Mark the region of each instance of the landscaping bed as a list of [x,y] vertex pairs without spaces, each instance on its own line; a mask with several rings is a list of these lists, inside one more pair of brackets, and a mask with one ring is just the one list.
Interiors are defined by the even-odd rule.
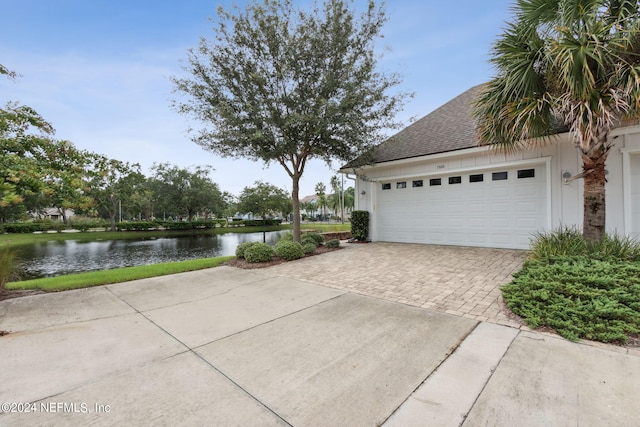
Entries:
[[554,332],[567,339],[574,341],[583,339],[623,345],[636,346],[640,345],[640,241],[608,235],[602,242],[586,242],[577,229],[563,229],[552,233],[539,235],[532,245],[531,254],[520,271],[514,274],[514,280],[502,288],[502,297],[507,307],[532,329]]
[[[231,266],[233,267],[245,269],[253,269],[264,268],[283,263],[288,261],[283,258],[275,256],[269,261],[263,262],[250,262],[243,258],[237,258],[226,261],[223,265]],[[306,254],[303,258],[312,256],[319,255],[341,249],[340,247],[336,248],[331,248],[324,246],[319,246],[314,252],[310,254]]]

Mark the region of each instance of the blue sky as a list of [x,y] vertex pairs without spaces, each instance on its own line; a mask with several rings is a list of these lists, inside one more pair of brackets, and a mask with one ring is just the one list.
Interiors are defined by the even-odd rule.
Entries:
[[[188,48],[196,47],[200,36],[213,38],[211,18],[215,18],[218,5],[228,8],[237,2],[194,0],[21,0],[4,3],[0,20],[0,63],[23,76],[13,81],[0,78],[0,104],[15,100],[34,108],[56,128],[56,139],[70,140],[79,148],[103,154],[111,158],[140,164],[147,175],[153,163],[167,162],[183,167],[210,165],[214,167],[211,177],[222,189],[236,195],[258,179],[291,191],[291,180],[279,164],[269,167],[245,160],[223,159],[202,149],[190,140],[186,130],[199,124],[171,110],[170,101],[173,97],[170,76],[184,76],[181,66]],[[402,90],[414,92],[415,96],[398,117],[408,124],[411,118],[420,118],[467,89],[491,78],[493,70],[488,62],[491,46],[510,18],[511,0],[459,0],[452,3],[432,0],[400,0],[388,2],[386,8],[389,19],[376,48],[384,55],[379,64],[383,71],[400,73],[403,77]],[[316,183],[323,182],[327,185],[340,164],[335,162],[332,170],[321,161],[311,161],[301,181],[301,196],[313,194]],[[356,0],[356,5],[366,4],[365,0]]]

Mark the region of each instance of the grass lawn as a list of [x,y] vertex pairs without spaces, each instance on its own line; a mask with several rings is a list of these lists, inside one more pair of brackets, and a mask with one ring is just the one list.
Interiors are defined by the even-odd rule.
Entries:
[[128,281],[184,272],[216,267],[228,260],[236,257],[230,256],[182,261],[121,268],[60,276],[7,283],[6,288],[10,290],[31,290],[58,291],[82,288]]

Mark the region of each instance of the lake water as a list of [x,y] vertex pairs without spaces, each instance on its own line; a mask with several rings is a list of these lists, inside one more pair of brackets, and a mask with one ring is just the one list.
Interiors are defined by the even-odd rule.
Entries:
[[[81,241],[72,240],[43,242],[23,246],[17,251],[19,267],[25,278],[47,277],[89,271],[104,270],[116,268],[211,257],[235,255],[235,249],[242,242],[263,241],[263,232],[256,233],[232,233],[208,235],[200,235],[160,238],[151,238],[127,240]],[[280,236],[288,231],[266,232],[266,242],[273,245],[279,240]]]

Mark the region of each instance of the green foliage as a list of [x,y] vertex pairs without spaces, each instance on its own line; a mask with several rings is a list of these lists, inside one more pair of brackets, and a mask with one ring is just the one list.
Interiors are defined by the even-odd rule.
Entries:
[[8,282],[15,279],[16,273],[16,257],[14,252],[6,247],[0,248],[0,293],[4,290]]
[[263,262],[267,262],[271,260],[275,253],[273,247],[265,243],[259,242],[247,248],[244,252],[244,256],[247,261],[251,263]]
[[329,248],[338,248],[340,245],[340,241],[337,239],[333,239],[326,242],[326,246]]
[[106,229],[109,225],[106,221],[99,219],[86,217],[74,216],[69,219],[70,228],[82,231],[87,231],[91,229]]
[[64,228],[64,224],[48,221],[34,222],[14,223],[7,223],[2,225],[3,232],[8,233],[25,233],[44,232],[52,230],[58,231]]
[[369,229],[369,211],[353,211],[351,215],[351,230],[353,238],[359,241],[365,241],[368,239]]
[[153,168],[154,175],[150,184],[157,199],[157,208],[180,215],[186,214],[187,221],[191,222],[196,213],[205,211],[217,215],[221,215],[226,207],[226,202],[216,183],[210,178],[210,167],[200,166],[190,169],[173,166],[168,163],[155,164]]
[[301,237],[301,242],[303,243],[306,241],[311,241],[315,242],[316,246],[321,246],[324,242],[324,238],[320,233],[314,232],[306,232],[308,233],[304,233]]
[[293,241],[293,234],[291,233],[285,233],[281,235],[279,241]]
[[640,6],[637,1],[581,0],[560,0],[555,1],[517,1],[513,9],[514,18],[493,46],[491,61],[496,69],[496,77],[483,86],[477,95],[473,114],[477,125],[477,133],[483,144],[496,144],[507,150],[538,146],[552,135],[570,130],[575,146],[583,157],[584,199],[584,234],[590,240],[601,240],[605,232],[605,161],[616,140],[608,135],[625,118],[637,117],[640,113],[640,74],[638,70],[638,29],[640,25]]
[[298,242],[288,241],[281,241],[276,244],[275,251],[278,256],[288,261],[298,259],[303,257],[304,253],[302,245]]
[[142,221],[138,221],[134,222],[120,222],[116,224],[116,229],[119,231],[144,231],[157,228],[159,225],[158,223]]
[[587,256],[554,256],[543,259],[528,260],[520,271],[514,275],[514,280],[502,288],[503,298],[512,311],[522,317],[531,328],[547,327],[555,329],[560,335],[570,340],[585,339],[607,342],[626,343],[629,334],[640,334],[640,262],[617,261],[610,259],[600,260]]
[[532,240],[530,258],[535,259],[544,259],[549,257],[562,256],[568,257],[579,256],[588,256],[595,259],[632,260],[640,261],[640,241],[629,237],[625,237],[614,234],[606,234],[601,241],[590,241],[585,239],[581,231],[576,227],[562,227],[556,230],[544,233],[537,233]]
[[237,258],[245,258],[245,251],[252,246],[259,242],[245,242],[240,244],[239,244],[236,249],[235,254]]
[[311,243],[312,244],[316,247],[320,246],[319,245],[317,239],[312,236],[311,233],[304,233],[306,234],[302,234],[300,243],[303,244]]
[[302,249],[304,254],[310,254],[314,253],[317,248],[317,246],[312,242],[308,242],[306,243],[302,243]]
[[264,226],[262,225],[271,226],[280,225],[283,221],[280,219],[268,219],[264,220],[242,220],[240,223],[245,226]]
[[[265,218],[270,215],[275,216],[286,215],[291,212],[292,207],[291,196],[284,190],[273,185],[259,181],[255,181],[254,187],[245,187],[238,198],[237,210],[246,213],[251,212]],[[255,221],[260,223],[260,220]]]
[[206,258],[139,266],[128,267],[80,273],[68,275],[35,279],[17,282],[11,282],[7,284],[7,289],[38,289],[46,291],[58,291],[91,287],[101,285],[117,283],[184,272],[216,267],[233,258],[234,257],[217,257],[215,258]]
[[174,101],[174,108],[203,122],[202,132],[194,132],[193,141],[216,154],[233,157],[241,157],[282,165],[292,179],[294,203],[294,233],[297,240],[300,232],[298,201],[299,183],[308,160],[315,158],[327,161],[332,158],[349,161],[376,145],[386,136],[383,130],[400,126],[394,117],[401,109],[407,94],[392,90],[401,82],[397,74],[387,75],[377,69],[378,53],[374,47],[386,20],[384,10],[372,2],[359,17],[352,9],[352,3],[345,0],[327,0],[304,10],[288,0],[263,1],[253,0],[242,10],[239,6],[230,12],[219,7],[213,36],[208,40],[202,37],[199,47],[189,50],[186,69],[192,76],[188,78],[172,78],[177,92],[186,95],[185,101]]

